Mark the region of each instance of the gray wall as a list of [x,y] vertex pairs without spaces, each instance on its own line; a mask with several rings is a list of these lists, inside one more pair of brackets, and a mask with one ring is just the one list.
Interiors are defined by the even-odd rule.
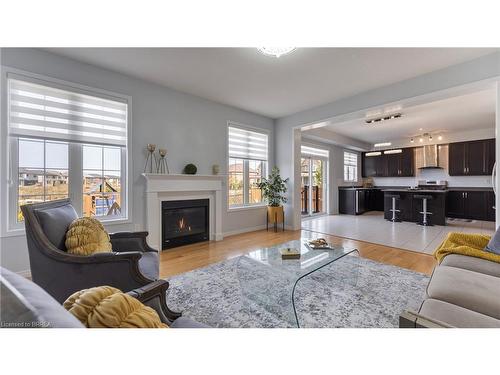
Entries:
[[[180,173],[185,164],[192,162],[198,166],[198,174],[211,174],[211,166],[218,163],[221,167],[221,173],[225,174],[227,170],[226,152],[226,130],[228,120],[268,130],[271,136],[270,144],[274,145],[274,125],[272,119],[183,93],[171,89],[94,66],[85,64],[44,51],[35,49],[3,49],[1,56],[2,65],[131,96],[132,101],[132,146],[130,151],[132,188],[132,214],[133,224],[109,227],[109,231],[143,229],[145,225],[145,182],[141,175],[145,159],[144,148],[147,143],[153,143],[166,147],[169,152],[169,165],[172,173]],[[253,229],[265,225],[265,208],[228,212],[226,194],[224,192],[223,233],[230,233]],[[25,270],[29,268],[24,236],[0,238],[2,265],[15,271]],[[273,146],[271,149],[271,159],[269,165],[274,166]],[[6,176],[1,176],[2,185],[6,180]]]

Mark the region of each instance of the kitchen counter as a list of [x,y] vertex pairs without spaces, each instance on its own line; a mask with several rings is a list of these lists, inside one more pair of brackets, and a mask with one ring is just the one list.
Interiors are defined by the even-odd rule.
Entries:
[[435,193],[444,194],[448,191],[447,190],[443,190],[423,189],[397,189],[392,188],[388,189],[382,189],[383,192],[401,192],[419,194]]

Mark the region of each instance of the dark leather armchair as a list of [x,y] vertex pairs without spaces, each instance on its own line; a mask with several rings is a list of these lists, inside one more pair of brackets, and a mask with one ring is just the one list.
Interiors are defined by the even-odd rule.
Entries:
[[36,283],[61,303],[72,293],[90,287],[105,285],[113,286],[125,292],[148,285],[159,278],[159,259],[158,252],[148,246],[146,240],[148,232],[125,232],[110,234],[113,252],[99,253],[89,256],[80,256],[67,253],[65,245],[65,237],[68,227],[72,221],[78,217],[69,199],[26,205],[20,207],[24,216],[32,279]]

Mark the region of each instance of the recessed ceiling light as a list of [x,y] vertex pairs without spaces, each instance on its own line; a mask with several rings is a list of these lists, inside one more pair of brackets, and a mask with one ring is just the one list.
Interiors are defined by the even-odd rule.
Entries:
[[422,143],[424,139],[422,138],[420,138],[419,141],[420,142]]
[[391,146],[391,142],[385,142],[383,143],[378,143],[374,144],[374,147],[382,147]]
[[443,138],[440,134],[438,137],[438,140],[442,140]]
[[257,48],[263,55],[273,56],[277,58],[284,55],[288,54],[292,52],[297,48],[293,47],[259,47]]

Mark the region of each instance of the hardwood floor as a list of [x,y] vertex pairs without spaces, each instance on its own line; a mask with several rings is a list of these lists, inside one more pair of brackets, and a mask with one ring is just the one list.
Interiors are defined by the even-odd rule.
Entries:
[[390,264],[430,275],[436,263],[435,259],[431,255],[360,241],[320,234],[305,230],[277,232],[262,230],[227,237],[223,240],[198,243],[164,251],[160,254],[160,277],[164,278],[186,272],[241,255],[263,247],[268,247],[292,240],[303,238],[316,238],[321,237],[326,238],[329,242],[351,248],[357,248],[362,256],[383,263]]

